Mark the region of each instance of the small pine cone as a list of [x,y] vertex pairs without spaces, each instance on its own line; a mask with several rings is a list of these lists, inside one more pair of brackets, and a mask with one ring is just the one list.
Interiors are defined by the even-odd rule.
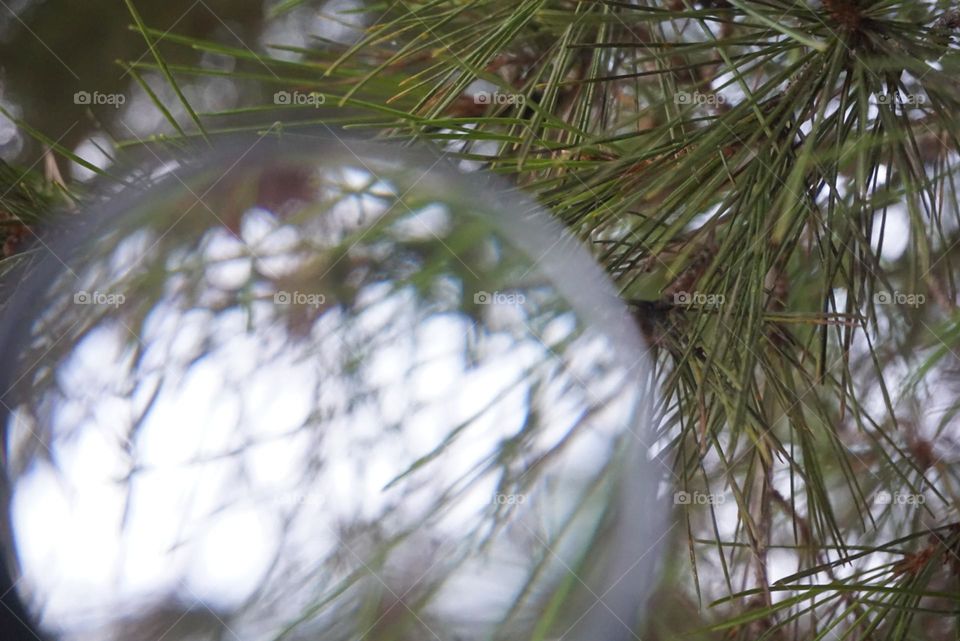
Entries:
[[832,20],[840,25],[847,30],[853,31],[859,29],[863,17],[861,9],[857,0],[823,0],[823,5]]

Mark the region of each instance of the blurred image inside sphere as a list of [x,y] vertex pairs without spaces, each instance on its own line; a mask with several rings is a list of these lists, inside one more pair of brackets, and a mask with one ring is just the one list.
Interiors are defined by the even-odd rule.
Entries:
[[461,176],[436,161],[393,149],[354,143],[262,140],[163,166],[147,190],[122,190],[98,210],[79,214],[75,231],[45,243],[10,304],[4,334],[6,537],[19,591],[40,627],[57,640],[173,641],[177,639],[439,641],[634,638],[657,556],[656,465],[649,461],[650,365],[641,339],[589,254],[521,196],[481,175]]

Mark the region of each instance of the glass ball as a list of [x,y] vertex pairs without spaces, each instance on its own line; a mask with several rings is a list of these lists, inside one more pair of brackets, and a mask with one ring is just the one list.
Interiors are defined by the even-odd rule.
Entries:
[[6,535],[21,595],[41,626],[63,640],[138,641],[150,639],[343,640],[633,639],[656,559],[658,475],[650,456],[651,363],[634,325],[588,253],[516,190],[481,174],[461,175],[435,158],[353,141],[267,138],[228,144],[210,155],[171,161],[83,213],[39,247],[3,318],[4,393]]

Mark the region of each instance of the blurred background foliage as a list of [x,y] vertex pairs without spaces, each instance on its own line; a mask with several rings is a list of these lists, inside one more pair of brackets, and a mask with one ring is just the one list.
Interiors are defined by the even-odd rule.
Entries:
[[[14,2],[0,10],[1,108],[3,252],[11,260],[49,211],[75,208],[88,181],[128,156],[159,163],[173,147],[203,147],[225,132],[248,131],[263,135],[319,128],[435,146],[467,170],[497,171],[535,198],[588,244],[624,294],[656,354],[662,390],[658,448],[678,493],[666,571],[642,638],[747,639],[955,639],[960,632],[957,397],[960,338],[956,270],[960,225],[956,183],[960,103],[960,13],[954,2],[906,0],[480,0],[372,2],[117,2]],[[123,105],[77,105],[74,94],[122,95]]]

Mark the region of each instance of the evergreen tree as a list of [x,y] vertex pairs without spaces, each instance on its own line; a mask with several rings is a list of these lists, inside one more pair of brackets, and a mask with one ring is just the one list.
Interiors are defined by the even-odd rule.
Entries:
[[[952,2],[905,0],[468,0],[375,2],[336,16],[351,39],[257,49],[163,31],[146,23],[128,0],[133,25],[149,46],[150,55],[122,63],[168,121],[165,132],[117,141],[117,153],[165,154],[169,148],[199,147],[235,131],[280,134],[318,128],[434,147],[470,171],[496,172],[539,202],[587,245],[618,286],[655,352],[659,387],[658,446],[676,491],[664,574],[653,598],[642,639],[956,639],[960,633],[960,445],[956,374],[960,349],[956,261],[960,255],[960,208],[957,191],[960,97],[959,12]],[[24,223],[32,227],[48,201],[84,197],[35,180],[29,186],[3,174],[0,220],[12,256]],[[238,106],[210,112],[196,110],[182,88],[201,79],[226,77],[242,89]],[[228,71],[194,61],[167,64],[186,48],[234,61]],[[69,161],[78,157],[30,126],[29,115],[16,122]],[[303,9],[303,0],[287,0],[272,8],[276,16]]]

